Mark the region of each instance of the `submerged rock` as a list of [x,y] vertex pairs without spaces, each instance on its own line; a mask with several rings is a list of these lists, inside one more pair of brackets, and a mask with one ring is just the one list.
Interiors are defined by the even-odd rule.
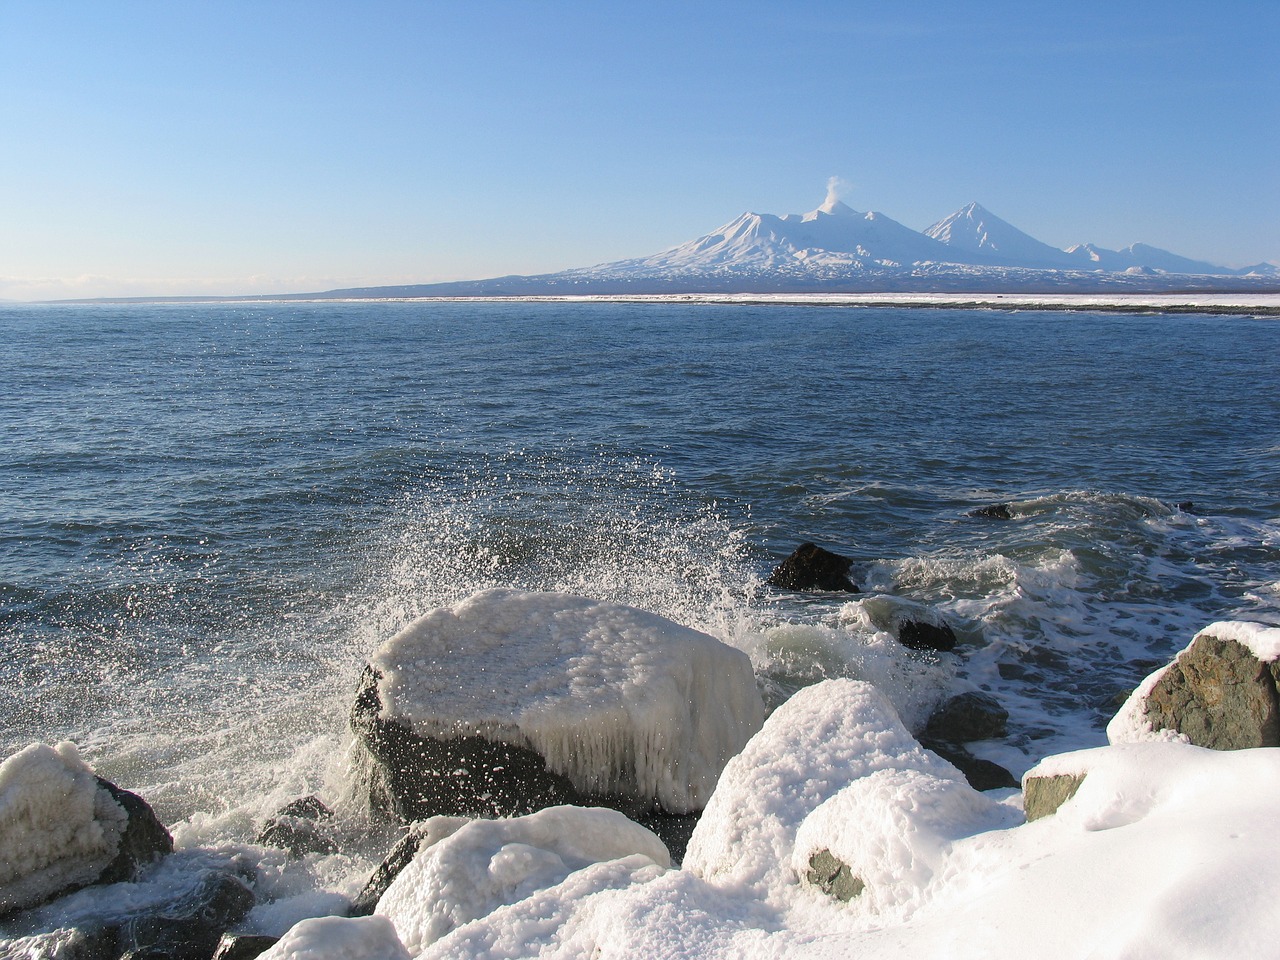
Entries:
[[966,514],[970,517],[1005,520],[1011,520],[1014,516],[1011,505],[1005,501],[973,509]]
[[214,955],[225,932],[244,918],[255,904],[251,871],[220,870],[209,872],[194,889],[157,908],[129,919],[117,927],[117,939],[124,956],[173,958],[177,960],[208,960]]
[[953,650],[957,643],[957,638],[952,628],[945,621],[934,622],[926,620],[904,619],[897,624],[897,640],[909,649],[948,652]]
[[1111,743],[1178,737],[1202,747],[1224,750],[1280,746],[1280,628],[1241,622],[1219,622],[1201,631],[1174,661],[1146,678],[1107,727]]
[[802,544],[777,566],[766,581],[769,585],[790,590],[818,590],[838,592],[859,592],[858,587],[850,580],[849,573],[853,563],[852,559],[834,553],[809,542]]
[[145,800],[95,775],[68,741],[57,745],[33,744],[0,763],[0,917],[67,894],[89,885],[112,883],[131,879],[140,867],[173,850],[172,839]]
[[332,811],[315,796],[307,796],[293,801],[284,807],[265,823],[256,840],[258,844],[285,849],[295,858],[308,853],[330,854],[337,851],[337,844],[320,830],[320,823],[334,819]]
[[422,617],[380,648],[363,674],[350,721],[367,761],[366,785],[372,805],[408,823],[437,815],[512,816],[559,804],[611,806],[643,822],[697,815],[710,796],[726,761],[738,752],[763,721],[763,707],[748,656],[708,636],[636,608],[556,593],[490,590]]
[[988,694],[976,691],[968,691],[952,697],[935,710],[930,717],[924,732],[925,736],[945,742],[961,743],[1005,737],[1007,730],[1008,711],[993,697]]

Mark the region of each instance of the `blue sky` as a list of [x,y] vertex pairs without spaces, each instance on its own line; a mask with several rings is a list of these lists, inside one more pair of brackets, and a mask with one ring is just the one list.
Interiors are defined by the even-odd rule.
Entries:
[[846,201],[922,229],[973,199],[1051,245],[1152,243],[1185,255],[1233,265],[1280,259],[1280,9],[1276,0],[1192,2],[958,3],[765,2],[608,4],[599,2],[90,2],[0,0],[0,298],[281,292],[543,272],[651,253],[705,233],[743,212],[801,212],[819,205],[831,175],[849,182]]

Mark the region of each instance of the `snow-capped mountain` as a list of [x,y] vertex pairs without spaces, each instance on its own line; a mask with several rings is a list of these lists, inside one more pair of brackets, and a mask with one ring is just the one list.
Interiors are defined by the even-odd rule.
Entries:
[[1035,267],[1079,268],[1080,264],[1069,252],[1057,249],[1034,238],[993,214],[976,202],[972,202],[925,230],[924,234],[958,251],[965,251],[979,256],[988,262]]
[[914,230],[881,213],[856,211],[829,193],[825,202],[809,213],[778,215],[748,212],[701,237],[648,256],[536,276],[511,276],[475,281],[329,291],[322,296],[518,296],[571,294],[627,294],[693,292],[1029,291],[1060,292],[1260,289],[1280,289],[1280,268],[1268,263],[1238,271],[1187,258],[1140,243],[1115,252],[1086,243],[1062,251],[1032,237],[973,202],[923,231]]
[[748,212],[704,236],[648,257],[606,264],[591,270],[608,269],[613,273],[649,274],[654,272],[720,270],[782,270],[790,274],[799,268],[898,267],[914,263],[939,261],[982,262],[905,226],[880,212],[857,212],[838,199],[830,198],[816,209],[804,214],[771,215]]

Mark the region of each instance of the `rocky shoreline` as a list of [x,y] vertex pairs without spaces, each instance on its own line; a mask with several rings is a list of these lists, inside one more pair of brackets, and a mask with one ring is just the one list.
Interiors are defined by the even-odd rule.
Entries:
[[[556,883],[592,864],[613,864],[633,883],[679,864],[704,876],[722,873],[765,890],[783,874],[837,901],[889,902],[905,879],[887,875],[865,851],[903,838],[1007,827],[1050,817],[1077,794],[1101,760],[1050,758],[1021,779],[969,753],[964,744],[1004,737],[1007,712],[981,691],[962,691],[940,705],[920,730],[904,729],[892,707],[866,683],[829,680],[804,689],[764,719],[764,704],[744,656],[714,640],[641,611],[561,595],[492,591],[414,625],[372,658],[354,698],[350,725],[368,768],[360,787],[378,815],[404,824],[405,832],[345,911],[348,917],[390,914],[401,939],[421,946],[458,925],[421,904],[421,888],[442,870],[460,870],[465,850],[523,850],[513,875]],[[143,799],[96,776],[70,744],[34,744],[0,763],[0,934],[0,956],[30,958],[224,960],[290,953],[242,925],[259,898],[256,865],[244,855],[212,856],[193,883],[106,922],[52,927],[56,905],[84,889],[137,884],[176,857],[169,833]],[[1201,631],[1184,651],[1138,686],[1107,729],[1111,744],[1182,743],[1223,751],[1280,747],[1280,629],[1221,622]],[[472,711],[438,716],[404,672],[427,670],[483,627],[527,652],[512,678],[475,674],[455,679]],[[338,852],[331,809],[317,797],[300,797],[264,823],[256,841],[296,858]],[[848,559],[806,543],[774,572],[779,589],[855,590]],[[945,657],[956,637],[941,619],[906,607],[893,616],[893,634],[905,645]],[[770,818],[788,790],[790,824],[773,840],[776,856],[753,861],[734,840]],[[932,797],[918,812],[866,821],[865,810],[895,796]],[[473,889],[470,910],[491,909],[516,895],[501,884]],[[541,685],[540,672],[560,663],[572,683]],[[589,765],[572,755],[574,749],[595,751]],[[853,835],[843,817],[865,821]],[[1021,804],[1006,802],[1021,786]]]

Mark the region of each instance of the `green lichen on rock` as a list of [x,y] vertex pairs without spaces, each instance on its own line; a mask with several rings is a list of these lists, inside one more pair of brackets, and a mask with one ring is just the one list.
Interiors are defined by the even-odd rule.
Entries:
[[1224,640],[1207,634],[1201,636],[1171,664],[1146,697],[1145,716],[1153,730],[1169,729],[1185,735],[1193,744],[1219,750],[1280,746],[1280,696],[1276,693],[1280,677],[1280,662],[1265,663],[1259,660],[1248,647],[1233,640]]
[[840,902],[848,902],[863,892],[865,885],[861,879],[853,874],[849,866],[837,858],[828,850],[824,849],[813,854],[810,859],[806,880]]
[[1030,822],[1055,813],[1061,806],[1075,795],[1085,778],[1085,774],[1064,774],[1049,776],[1031,776],[1026,779],[1024,785],[1024,809],[1026,820]]

